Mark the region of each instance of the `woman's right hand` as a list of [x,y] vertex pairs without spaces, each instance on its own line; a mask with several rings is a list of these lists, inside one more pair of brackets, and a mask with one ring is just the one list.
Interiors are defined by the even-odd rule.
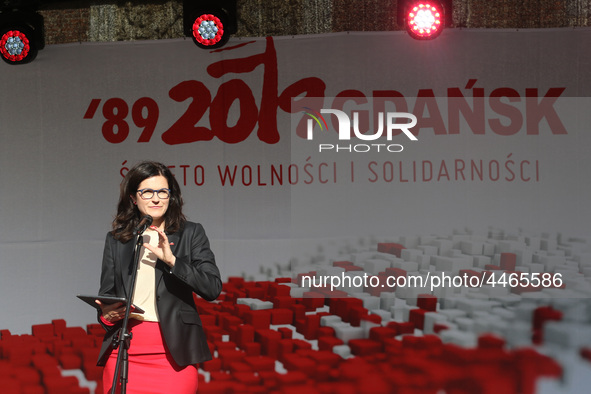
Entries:
[[94,300],[100,308],[102,317],[106,322],[114,323],[124,318],[125,314],[125,307],[122,302],[118,302],[113,304],[103,304],[98,300]]

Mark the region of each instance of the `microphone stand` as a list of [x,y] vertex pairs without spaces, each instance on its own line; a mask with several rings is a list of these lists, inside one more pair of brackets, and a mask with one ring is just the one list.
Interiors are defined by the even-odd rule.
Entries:
[[128,327],[129,316],[132,304],[132,298],[134,293],[136,282],[138,265],[140,256],[140,250],[143,244],[143,234],[145,227],[137,231],[137,239],[133,259],[132,274],[130,278],[130,292],[127,298],[126,303],[125,315],[123,321],[122,326],[119,330],[119,334],[114,337],[112,345],[115,350],[119,347],[115,371],[113,378],[111,394],[115,394],[116,390],[117,379],[120,375],[121,389],[120,394],[125,394],[128,377],[128,352],[133,334],[129,332]]

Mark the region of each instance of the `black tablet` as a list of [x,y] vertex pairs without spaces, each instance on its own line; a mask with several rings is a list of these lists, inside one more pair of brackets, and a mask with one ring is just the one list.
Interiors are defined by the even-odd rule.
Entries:
[[[96,304],[95,300],[99,300],[102,304],[111,304],[119,302],[126,303],[126,299],[123,297],[106,296],[90,295],[77,295],[77,297],[85,302],[99,310],[100,310],[100,305]],[[132,313],[136,313],[140,314],[145,311],[134,304],[132,304]]]

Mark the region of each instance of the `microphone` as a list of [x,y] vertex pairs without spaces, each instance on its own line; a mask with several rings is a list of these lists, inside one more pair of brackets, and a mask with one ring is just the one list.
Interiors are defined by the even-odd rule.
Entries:
[[135,234],[142,234],[146,229],[148,227],[152,224],[153,220],[152,216],[148,215],[144,215],[141,219],[139,223],[136,227],[135,230]]

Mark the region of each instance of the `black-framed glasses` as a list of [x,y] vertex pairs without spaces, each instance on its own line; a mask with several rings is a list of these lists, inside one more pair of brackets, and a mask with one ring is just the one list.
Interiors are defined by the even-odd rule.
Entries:
[[157,195],[159,199],[165,200],[169,198],[170,196],[170,189],[164,188],[157,190],[147,188],[145,189],[140,189],[136,191],[140,194],[141,198],[145,200],[153,198],[154,194],[156,194]]

